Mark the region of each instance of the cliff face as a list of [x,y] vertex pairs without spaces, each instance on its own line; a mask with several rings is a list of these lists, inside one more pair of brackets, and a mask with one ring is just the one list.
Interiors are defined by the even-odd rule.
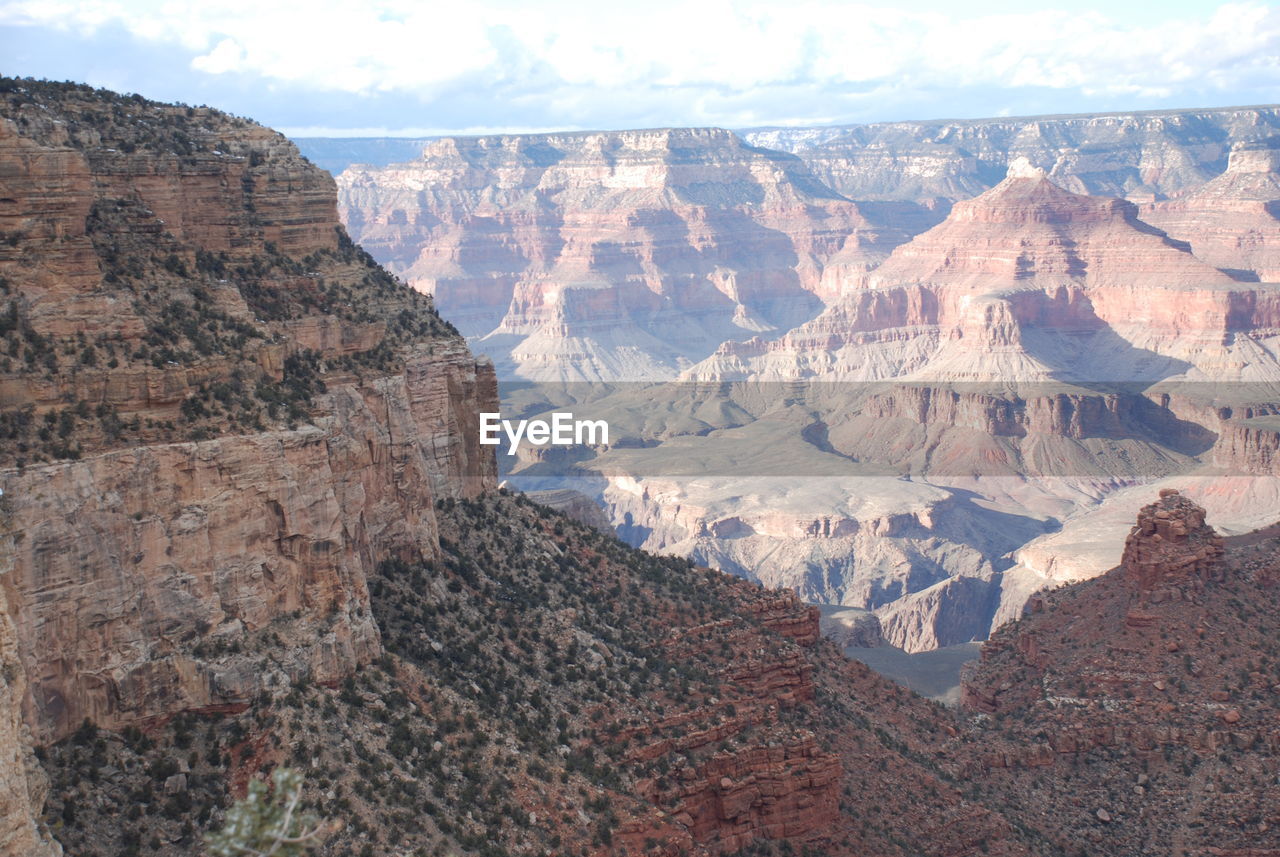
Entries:
[[776,340],[724,344],[715,356],[690,372],[695,376],[814,377],[865,381],[898,377],[1022,383],[1058,379],[1134,381],[1191,372],[1191,377],[1242,380],[1275,376],[1275,366],[1258,364],[1247,341],[1273,338],[1280,318],[1275,288],[1238,283],[1137,218],[1137,207],[1126,201],[1083,196],[1062,189],[1024,161],[1002,183],[979,197],[957,204],[944,222],[896,249],[881,266],[846,285],[842,297],[815,319]]
[[[839,296],[820,316],[778,338],[728,342],[686,375],[700,381],[811,382],[804,412],[767,411],[769,420],[800,420],[801,443],[770,435],[771,459],[793,461],[797,472],[833,476],[831,489],[777,487],[778,503],[800,522],[815,521],[843,506],[839,494],[901,502],[916,489],[866,478],[834,488],[876,465],[989,497],[1008,518],[988,525],[1014,538],[1040,534],[1035,518],[1065,516],[1104,497],[1121,483],[1147,482],[1194,470],[1203,456],[1238,474],[1270,475],[1274,436],[1260,415],[1269,413],[1269,387],[1251,391],[1241,381],[1272,383],[1280,374],[1273,352],[1280,332],[1280,294],[1273,285],[1237,281],[1140,219],[1135,203],[1068,192],[1024,160],[1015,164],[1003,182],[978,197],[956,203],[944,222],[900,246],[878,267],[844,283]],[[876,609],[889,640],[910,650],[981,638],[1021,606],[1027,580],[1005,580],[994,540],[972,537],[967,504],[934,500],[918,504],[912,548],[871,519],[855,515],[833,528],[770,527],[762,515],[730,512],[747,497],[739,480],[696,484],[698,496],[649,477],[633,491],[617,483],[604,496],[624,533],[653,549],[674,550],[769,582],[794,586],[812,600]],[[678,447],[689,458],[698,442],[709,460],[728,439],[729,429]],[[1071,543],[1064,537],[1046,536],[1036,549]],[[1073,577],[1086,564],[1068,552]],[[815,465],[815,446],[829,457]]]
[[40,821],[48,784],[47,777],[33,756],[30,732],[23,717],[22,706],[27,683],[8,603],[12,582],[10,578],[13,534],[5,509],[0,507],[0,854],[29,857],[55,857],[63,852]]
[[797,158],[746,146],[732,133],[714,129],[666,129],[653,131],[447,139],[428,144],[419,160],[380,168],[354,166],[338,177],[342,214],[354,237],[390,268],[433,295],[440,310],[497,360],[502,371],[542,379],[642,379],[670,377],[726,340],[787,329],[817,313],[824,294],[823,264],[839,250],[844,268],[866,270],[908,236],[902,229],[874,227],[853,203],[815,181]]
[[1177,238],[1188,242],[1197,256],[1241,279],[1280,282],[1280,151],[1274,138],[1255,145],[1239,144],[1232,150],[1226,171],[1218,177],[1171,200],[1144,205],[1142,218]]
[[[477,363],[421,297],[393,281],[349,242],[337,221],[334,183],[273,131],[211,110],[167,106],[71,86],[5,82],[0,129],[0,165],[7,187],[0,220],[9,238],[0,248],[7,355],[0,364],[0,422],[7,437],[0,479],[18,537],[11,547],[8,607],[28,684],[24,719],[41,742],[65,736],[87,718],[107,728],[152,722],[182,710],[239,706],[277,680],[337,680],[380,652],[379,633],[369,613],[366,577],[386,555],[431,556],[438,550],[433,505],[439,497],[470,496],[494,485],[494,466],[478,445],[477,413],[497,396],[491,368]],[[287,641],[287,654],[269,659],[267,641]]]
[[1273,106],[1257,107],[950,121],[882,123],[819,129],[757,129],[743,132],[749,142],[798,154],[822,181],[853,199],[927,200],[939,197],[954,200],[976,196],[999,182],[1012,161],[1022,156],[1049,173],[1057,183],[1075,192],[1140,200],[1173,195],[1206,182],[1223,171],[1233,141],[1257,141],[1275,134],[1280,127],[1280,112]]

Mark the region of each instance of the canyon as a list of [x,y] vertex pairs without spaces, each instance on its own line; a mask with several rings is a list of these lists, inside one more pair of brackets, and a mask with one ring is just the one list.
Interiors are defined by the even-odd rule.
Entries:
[[1066,190],[1089,195],[1129,198],[1136,203],[1174,197],[1223,173],[1233,144],[1262,142],[1280,132],[1280,107],[1266,106],[959,120],[889,122],[818,128],[758,128],[740,132],[750,144],[793,153],[802,158],[822,183],[853,199],[924,203],[972,198],[1001,182],[1014,159],[1025,158]]
[[874,223],[855,204],[817,182],[795,156],[746,146],[735,134],[717,129],[667,129],[646,131],[436,140],[426,145],[417,161],[378,168],[354,165],[338,176],[342,216],[353,238],[414,287],[432,294],[440,311],[496,363],[501,375],[547,381],[664,380],[711,353],[722,341],[787,330],[817,313],[823,303],[823,264],[839,251],[845,267],[871,267],[907,236],[901,229]]
[[[1258,503],[1274,495],[1280,293],[1273,284],[1276,107],[741,131],[706,129],[436,139],[406,163],[353,165],[338,176],[341,215],[374,256],[429,293],[476,350],[494,357],[507,408],[532,416],[567,402],[608,420],[617,437],[566,455],[529,455],[501,460],[516,485],[572,489],[596,499],[620,534],[635,545],[685,556],[773,585],[791,586],[811,601],[875,610],[891,643],[915,651],[985,638],[1038,588],[1098,574],[1118,561],[1115,536],[1136,511],[1137,486],[1180,486],[1204,502],[1231,533],[1259,526]],[[1236,493],[1207,490],[1217,476],[1236,478]]]
[[[538,395],[574,395],[575,414],[605,414],[620,434],[567,469],[586,493],[499,488],[499,461],[480,443],[480,414],[497,411],[503,374],[515,364],[476,357],[431,301],[380,269],[338,223],[338,187],[268,128],[209,109],[175,106],[69,84],[0,80],[0,855],[202,852],[201,838],[248,782],[273,766],[305,772],[304,808],[338,823],[318,853],[1125,855],[1148,843],[1188,853],[1270,854],[1278,849],[1274,528],[1223,538],[1214,527],[1233,515],[1237,529],[1276,508],[1260,487],[1276,475],[1268,363],[1275,323],[1268,284],[1218,269],[1135,216],[1135,206],[1056,187],[1029,163],[881,259],[805,278],[809,318],[725,339],[700,361],[749,347],[783,351],[824,318],[867,318],[888,340],[910,328],[912,358],[880,349],[894,377],[787,386],[741,353],[742,378],[693,362],[696,348],[660,367],[685,381],[525,387],[523,416],[536,416]],[[844,657],[822,626],[845,645],[887,640],[906,648],[986,635],[998,624],[952,710],[918,696]],[[1018,552],[1069,534],[1079,507],[1130,531],[1085,527],[1115,558],[1098,570],[1053,571],[1093,579],[1042,595],[1031,555],[1010,566]],[[828,193],[769,190],[789,217],[858,211]],[[804,171],[713,134],[706,136],[755,170],[792,181]],[[754,190],[695,186],[706,195],[682,210],[690,218],[743,206]],[[811,337],[811,370],[856,375],[832,337]],[[740,319],[783,305],[738,292],[705,317]],[[641,552],[609,534],[585,495],[604,498],[627,541],[651,543],[669,555]],[[555,484],[566,462],[532,448],[516,465]],[[655,197],[631,187],[609,205],[651,218]],[[870,315],[858,296],[908,293],[905,311],[891,301]],[[1131,359],[1103,386],[1096,351]],[[795,592],[875,609],[818,610]],[[816,233],[793,222],[776,234],[803,246]],[[700,267],[673,292],[681,301],[703,288]],[[508,164],[523,142],[509,137],[495,157]],[[1203,488],[1181,494],[1164,483],[1195,478]],[[1145,307],[1137,290],[1175,294]],[[742,233],[704,233],[700,241],[740,240]],[[740,577],[776,575],[780,589]]]

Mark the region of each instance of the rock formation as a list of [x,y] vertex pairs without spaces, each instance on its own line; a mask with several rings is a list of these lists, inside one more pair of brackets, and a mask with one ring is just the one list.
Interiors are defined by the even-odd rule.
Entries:
[[1197,256],[1241,279],[1280,283],[1280,140],[1274,138],[1251,144],[1238,144],[1231,152],[1227,168],[1223,174],[1170,200],[1144,205],[1142,218],[1179,239],[1187,241]]
[[[1050,380],[1115,381],[1154,380],[1195,370],[1227,381],[1275,376],[1275,366],[1245,359],[1253,341],[1276,336],[1280,294],[1273,288],[1240,284],[1137,218],[1137,206],[1121,200],[1089,197],[1067,192],[1022,160],[1002,183],[975,199],[956,204],[945,222],[896,249],[882,265],[846,290],[822,315],[777,340],[725,344],[715,356],[690,372],[696,377],[823,378],[865,381],[900,377],[1022,383]],[[1247,341],[1225,345],[1226,333],[1236,334]],[[1167,295],[1167,300],[1152,300],[1152,293]]]
[[[922,475],[944,496],[949,485],[988,496],[1008,518],[992,527],[1024,537],[1038,536],[1040,516],[1069,516],[1115,490],[1117,480],[1148,482],[1197,468],[1199,455],[1210,455],[1233,472],[1268,473],[1270,438],[1262,422],[1239,421],[1269,408],[1233,398],[1256,394],[1232,382],[1280,378],[1273,350],[1280,334],[1279,293],[1273,287],[1236,281],[1137,218],[1137,206],[1126,201],[1082,196],[1058,187],[1024,160],[996,187],[976,199],[956,203],[947,221],[897,248],[881,266],[852,283],[818,318],[777,339],[723,344],[716,354],[687,374],[700,382],[742,378],[744,385],[807,379],[806,398],[787,392],[788,402],[804,405],[799,411],[752,409],[756,421],[801,421],[792,441],[759,431],[771,461],[789,463],[793,473],[831,476],[827,489],[779,490],[785,507],[798,521],[816,520],[843,506],[837,494],[844,489],[863,501],[883,489],[897,496],[886,504],[923,489],[899,483],[878,487],[867,471],[876,466]],[[966,525],[954,517],[968,505],[933,500],[915,514],[929,521],[920,536],[934,539],[929,549],[901,554],[892,549],[897,538],[856,516],[839,528],[820,529],[816,540],[755,522],[729,506],[743,506],[746,495],[740,478],[695,483],[697,493],[670,489],[656,475],[629,491],[617,477],[605,494],[615,521],[652,549],[685,552],[701,560],[777,584],[795,586],[810,599],[877,610],[888,639],[909,651],[984,637],[991,623],[1017,612],[1025,595],[1058,574],[1003,578],[1002,552],[962,534]],[[715,462],[731,436],[750,436],[752,427],[698,426],[704,437],[643,452],[612,451],[600,458],[602,473],[672,473],[678,458]],[[746,464],[704,474],[737,477]],[[1255,428],[1241,435],[1224,417]],[[698,510],[726,508],[724,519]]]
[[417,161],[380,168],[354,166],[338,177],[343,217],[356,240],[415,287],[434,295],[438,309],[498,363],[500,373],[549,380],[669,378],[726,340],[780,333],[813,316],[821,308],[823,263],[839,250],[846,268],[865,271],[908,236],[901,229],[873,227],[853,203],[815,181],[795,157],[748,147],[730,132],[714,129],[666,129],[651,131],[445,139],[428,144]]
[[[798,598],[672,557],[654,557],[496,486],[494,461],[478,444],[477,411],[495,408],[495,376],[421,298],[382,272],[333,225],[333,189],[275,134],[211,110],[165,106],[70,85],[3,80],[1,167],[16,190],[2,210],[17,239],[4,242],[0,446],[0,857],[57,854],[49,829],[74,853],[190,854],[251,777],[284,763],[307,771],[306,805],[345,824],[319,850],[320,857],[391,850],[712,857],[754,851],[944,857],[1057,855],[1077,847],[1108,857],[1145,849],[1263,853],[1276,850],[1274,690],[1280,680],[1274,595],[1279,547],[1270,531],[1225,545],[1224,572],[1165,597],[1171,560],[1175,578],[1212,560],[1216,546],[1198,511],[1167,494],[1132,543],[1140,578],[1165,580],[1137,603],[1124,571],[1036,601],[1038,610],[998,632],[965,687],[972,709],[955,716],[845,659],[820,633],[819,611]],[[776,534],[817,543],[874,536],[937,561],[939,575],[879,616],[890,635],[957,634],[947,605],[990,603],[988,545],[969,526],[1021,544],[1030,519],[1002,514],[958,491],[882,475],[898,496],[845,496],[815,516],[811,494],[788,506],[702,494],[684,511],[633,519],[636,528],[684,527],[711,546]],[[888,422],[907,414],[1017,438],[1030,428],[1077,441],[1146,417],[1087,387],[1081,398],[1012,412],[993,401],[914,392],[875,401]],[[704,397],[700,416],[677,430],[740,441],[795,479],[783,442],[759,443],[795,423],[743,419],[768,396],[731,408]],[[814,465],[860,467],[836,421],[809,409],[803,437]],[[1013,300],[981,307],[1013,348],[1027,323]],[[1052,222],[1053,190],[1026,185],[1019,223]],[[956,289],[980,289],[1004,262],[974,252]],[[864,591],[913,586],[911,564],[888,563]],[[1103,241],[1080,243],[1102,272],[1124,269],[1122,254]],[[1112,231],[1127,209],[1073,203]],[[941,293],[934,314],[963,322],[970,307]],[[1041,247],[1030,255],[1047,269],[1070,253]],[[640,444],[602,452],[638,461],[654,449]],[[795,395],[782,406],[793,414],[815,403]],[[1219,418],[1247,422],[1268,412],[1243,410]],[[1091,282],[1069,269],[1059,274],[1086,292]],[[948,579],[958,557],[976,573]],[[917,294],[942,277],[930,268]]]
[[1274,135],[1280,127],[1280,112],[1273,106],[1198,110],[1145,111],[1125,113],[939,121],[878,123],[827,128],[754,129],[743,132],[748,142],[798,154],[822,181],[853,199],[923,200],[970,198],[999,183],[1011,162],[1020,157],[1047,171],[1056,183],[1079,193],[1147,200],[1193,188],[1223,172],[1233,141],[1252,142]]
[[1161,489],[1159,501],[1143,508],[1139,515],[1137,524],[1126,540],[1122,563],[1127,579],[1137,592],[1146,593],[1162,588],[1190,584],[1194,585],[1218,578],[1221,570],[1222,540],[1205,522],[1205,510],[1183,496],[1175,489]]
[[[0,479],[15,533],[5,585],[26,683],[24,720],[41,743],[66,736],[87,719],[111,728],[155,722],[181,710],[240,706],[273,682],[338,679],[379,654],[379,633],[368,612],[367,575],[387,553],[421,557],[437,551],[433,501],[492,488],[495,468],[478,446],[478,412],[497,396],[491,367],[477,363],[422,298],[389,278],[348,241],[337,221],[334,184],[274,131],[211,110],[165,106],[81,87],[9,81],[0,106],[0,157],[7,189],[0,220],[11,239],[0,246],[6,355],[0,366],[0,422],[6,435]],[[264,662],[263,643],[288,639],[288,652]]]
[[[1258,775],[1274,766],[1280,747],[1274,727],[1278,614],[1275,608],[1275,570],[1280,546],[1274,528],[1222,540],[1204,522],[1204,510],[1177,492],[1167,491],[1143,509],[1126,546],[1124,564],[1093,580],[1047,593],[1026,615],[995,632],[963,679],[964,704],[1010,725],[1010,736],[989,741],[984,762],[974,773],[984,789],[1021,797],[1040,814],[1038,824],[1051,842],[1070,843],[1090,853],[1122,853],[1131,848],[1184,849],[1186,853],[1275,853],[1280,847],[1280,831],[1275,826],[1274,780]],[[1077,796],[1055,804],[1050,794]]]
[[9,504],[0,496],[0,855],[7,857],[59,857],[63,851],[46,829],[41,815],[48,786],[47,776],[33,755],[30,731],[22,712],[27,681],[9,608],[14,535],[8,515]]

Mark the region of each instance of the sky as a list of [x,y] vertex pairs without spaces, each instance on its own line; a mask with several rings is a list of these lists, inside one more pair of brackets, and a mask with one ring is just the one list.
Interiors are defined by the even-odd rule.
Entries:
[[74,80],[166,101],[206,104],[253,118],[295,136],[423,136],[439,134],[712,125],[732,128],[1280,103],[1280,6],[1254,2],[1060,3],[919,0],[888,4],[804,0],[672,2],[665,0],[449,0],[310,0],[306,3],[239,0],[124,2],[117,0],[0,0],[0,74]]

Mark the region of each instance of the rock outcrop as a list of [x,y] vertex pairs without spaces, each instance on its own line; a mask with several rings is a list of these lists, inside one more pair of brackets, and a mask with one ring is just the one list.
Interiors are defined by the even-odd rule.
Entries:
[[438,309],[498,363],[500,373],[547,380],[644,380],[670,377],[726,340],[780,333],[813,316],[823,306],[823,264],[839,250],[846,269],[867,270],[908,236],[902,229],[874,227],[850,201],[818,183],[795,157],[746,146],[731,132],[714,129],[667,129],[647,131],[445,139],[428,144],[417,161],[379,168],[354,166],[338,177],[343,217],[354,237],[389,268],[435,298]]
[[495,485],[495,464],[478,444],[478,413],[497,399],[492,366],[477,362],[421,296],[397,283],[350,243],[337,220],[334,184],[275,132],[209,109],[176,107],[70,85],[6,80],[0,100],[0,164],[7,186],[0,221],[10,239],[0,245],[6,355],[0,366],[0,424],[5,434],[0,482],[17,539],[5,578],[9,615],[25,677],[24,720],[40,743],[63,738],[87,720],[108,728],[153,724],[181,711],[244,706],[256,693],[297,680],[337,681],[380,653],[379,633],[368,610],[367,577],[385,556],[428,557],[438,551],[433,505],[438,498],[474,495]]
[[1161,489],[1159,501],[1143,508],[1139,514],[1138,522],[1126,540],[1122,563],[1128,580],[1135,590],[1141,593],[1188,584],[1199,585],[1218,578],[1221,572],[1222,540],[1205,522],[1205,510],[1183,496],[1175,489]]
[[[1126,547],[1124,564],[1093,580],[1056,590],[1034,600],[1032,611],[995,632],[963,679],[964,705],[1012,725],[1009,737],[991,740],[972,775],[986,788],[1034,799],[1039,824],[1051,841],[1079,843],[1091,853],[1122,853],[1131,848],[1184,849],[1185,853],[1243,852],[1273,853],[1280,848],[1280,833],[1275,826],[1274,781],[1256,776],[1275,765],[1280,744],[1274,725],[1275,688],[1280,679],[1272,658],[1280,616],[1275,609],[1276,527],[1223,540],[1205,522],[1204,510],[1177,492],[1165,491],[1157,502],[1144,507]],[[1055,805],[1049,794],[1091,795]]]

